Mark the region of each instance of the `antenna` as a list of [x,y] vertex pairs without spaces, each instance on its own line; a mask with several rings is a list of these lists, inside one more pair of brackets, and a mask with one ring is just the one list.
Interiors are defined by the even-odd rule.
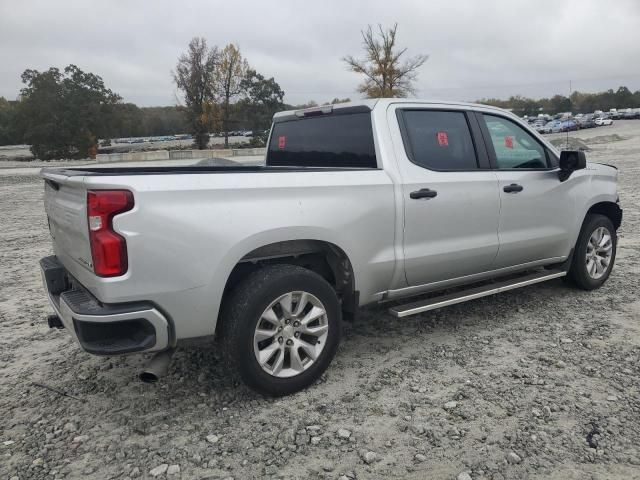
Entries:
[[[566,135],[566,149],[569,150],[569,129],[567,126]],[[570,99],[572,92],[572,83],[570,79],[569,81],[569,98],[570,102],[569,105],[571,105],[571,101]]]

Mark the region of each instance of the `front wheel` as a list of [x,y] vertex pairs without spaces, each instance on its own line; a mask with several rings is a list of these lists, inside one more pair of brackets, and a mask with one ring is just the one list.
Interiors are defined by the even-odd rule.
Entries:
[[609,277],[615,260],[617,243],[617,237],[615,229],[610,219],[604,215],[596,214],[589,214],[585,219],[575,248],[571,267],[568,273],[569,278],[579,287],[586,290],[592,290],[600,287]]
[[335,355],[340,340],[341,314],[339,302],[335,292],[329,283],[315,272],[294,265],[275,265],[265,267],[249,275],[231,295],[224,310],[223,327],[223,339],[228,361],[248,386],[259,392],[274,395],[286,395],[302,389],[315,382],[326,369]]

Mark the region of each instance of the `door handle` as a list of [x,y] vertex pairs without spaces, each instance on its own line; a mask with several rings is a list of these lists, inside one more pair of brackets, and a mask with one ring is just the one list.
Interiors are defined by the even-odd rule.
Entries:
[[504,185],[503,191],[507,193],[517,193],[522,191],[524,187],[523,186],[518,184],[512,183],[512,184],[505,186]]
[[410,198],[413,199],[429,198],[433,198],[437,196],[437,191],[431,190],[427,188],[424,188],[410,193]]

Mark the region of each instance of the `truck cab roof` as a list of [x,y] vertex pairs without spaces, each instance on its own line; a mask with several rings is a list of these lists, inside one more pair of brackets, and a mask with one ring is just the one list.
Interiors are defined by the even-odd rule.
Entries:
[[357,111],[379,109],[384,109],[391,104],[415,104],[436,105],[440,106],[444,105],[456,107],[467,107],[471,109],[475,109],[480,108],[493,110],[512,115],[509,111],[488,105],[466,102],[459,102],[431,99],[399,98],[380,98],[376,99],[365,99],[342,103],[316,106],[303,109],[282,111],[275,114],[273,118],[274,122],[286,121],[296,117],[299,118],[335,112]]

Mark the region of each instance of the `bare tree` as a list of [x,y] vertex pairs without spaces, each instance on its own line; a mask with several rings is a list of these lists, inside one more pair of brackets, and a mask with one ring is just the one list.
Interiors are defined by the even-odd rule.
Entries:
[[213,123],[215,115],[215,75],[220,55],[217,47],[208,48],[205,38],[194,37],[189,44],[188,51],[180,56],[174,73],[172,72],[173,78],[179,90],[183,92],[189,121],[194,139],[198,149],[205,149],[209,141],[209,131]]
[[238,46],[233,44],[228,44],[220,53],[219,61],[216,70],[216,80],[217,90],[220,100],[222,123],[225,141],[225,149],[229,146],[228,136],[230,120],[230,112],[231,102],[237,98],[245,89],[243,82],[249,68],[247,61],[243,59]]
[[428,59],[428,55],[420,55],[401,61],[401,58],[407,49],[396,49],[396,43],[397,23],[391,28],[385,31],[382,26],[378,25],[377,39],[370,25],[366,31],[362,31],[363,44],[366,55],[364,59],[359,60],[350,55],[342,59],[348,66],[351,71],[365,75],[365,81],[358,87],[358,91],[369,98],[390,97],[406,97],[411,94],[415,94],[413,83],[417,77],[417,71]]

